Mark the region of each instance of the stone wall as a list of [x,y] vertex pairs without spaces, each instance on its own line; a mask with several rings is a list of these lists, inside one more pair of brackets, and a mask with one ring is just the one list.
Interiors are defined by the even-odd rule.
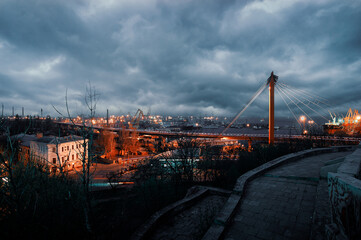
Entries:
[[328,187],[332,213],[332,224],[326,226],[327,239],[361,239],[361,184],[360,175],[361,153],[361,143],[354,152],[345,158],[345,161],[341,164],[336,173],[328,173]]

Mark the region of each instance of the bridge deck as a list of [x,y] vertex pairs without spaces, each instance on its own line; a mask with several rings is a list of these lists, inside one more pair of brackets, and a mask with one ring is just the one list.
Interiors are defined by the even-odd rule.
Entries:
[[[241,140],[264,141],[268,141],[268,129],[257,130],[253,130],[248,128],[238,129],[230,129],[226,132],[224,134],[220,135],[224,128],[220,128],[218,129],[204,129],[193,131],[185,131],[175,132],[162,130],[130,129],[124,129],[127,131],[136,131],[141,135],[163,136],[174,137],[184,137],[207,138],[220,138],[225,137],[229,139]],[[310,139],[318,141],[333,141],[346,143],[348,144],[353,143],[358,144],[361,138],[349,137],[323,136],[308,136],[296,134],[293,131],[292,135],[288,130],[284,129],[276,132],[275,137],[276,141],[286,141],[289,139]],[[122,128],[109,128],[98,126],[91,127],[99,130],[106,129],[110,131],[118,132],[122,130]],[[75,125],[68,123],[57,123],[60,125],[65,126],[70,128],[81,127],[83,126],[81,124]]]

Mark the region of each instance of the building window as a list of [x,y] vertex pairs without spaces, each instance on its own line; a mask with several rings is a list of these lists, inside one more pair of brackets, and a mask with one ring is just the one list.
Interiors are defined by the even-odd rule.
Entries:
[[72,155],[72,160],[74,160],[74,155]]
[[54,146],[53,148],[53,152],[56,152],[56,148]]
[[56,164],[56,158],[53,158],[53,164]]
[[72,145],[72,149],[74,149],[74,145]]
[[69,146],[67,146],[67,150],[69,150]]
[[64,152],[64,147],[62,147],[62,152]]

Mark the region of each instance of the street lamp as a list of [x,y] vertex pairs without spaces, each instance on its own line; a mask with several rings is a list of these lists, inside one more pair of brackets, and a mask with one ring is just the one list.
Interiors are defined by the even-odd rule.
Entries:
[[306,117],[302,115],[301,117],[300,115],[300,121],[302,124],[302,129],[303,127],[302,131],[304,134],[305,128]]

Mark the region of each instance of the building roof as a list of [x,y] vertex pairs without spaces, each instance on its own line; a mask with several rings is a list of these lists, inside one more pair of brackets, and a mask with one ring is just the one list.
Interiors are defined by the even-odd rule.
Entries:
[[79,141],[83,140],[83,138],[79,136],[67,136],[63,137],[47,136],[39,138],[36,137],[36,135],[20,134],[18,134],[11,137],[14,140],[18,140],[20,141],[22,146],[30,147],[30,143],[31,141],[36,142],[48,144],[64,143],[69,142],[75,141]]
[[36,135],[32,135],[21,133],[22,134],[13,135],[11,138],[11,139],[20,141],[22,146],[30,147],[30,141],[33,141],[37,139]]
[[31,135],[22,133],[21,134],[13,135],[11,138],[11,139],[20,141],[22,146],[30,147],[30,143],[31,141],[48,144],[64,143],[69,142],[75,141],[79,141],[83,140],[83,138],[79,136],[67,136],[63,137],[47,136],[39,138],[35,135]]
[[51,136],[47,136],[45,137],[39,138],[32,141],[39,142],[49,144],[64,143],[68,142],[79,141],[83,140],[83,138],[79,136],[71,136],[59,137]]
[[46,143],[48,144],[52,142],[55,138],[54,136],[51,136],[47,137],[43,137],[33,140],[34,141],[39,142]]

